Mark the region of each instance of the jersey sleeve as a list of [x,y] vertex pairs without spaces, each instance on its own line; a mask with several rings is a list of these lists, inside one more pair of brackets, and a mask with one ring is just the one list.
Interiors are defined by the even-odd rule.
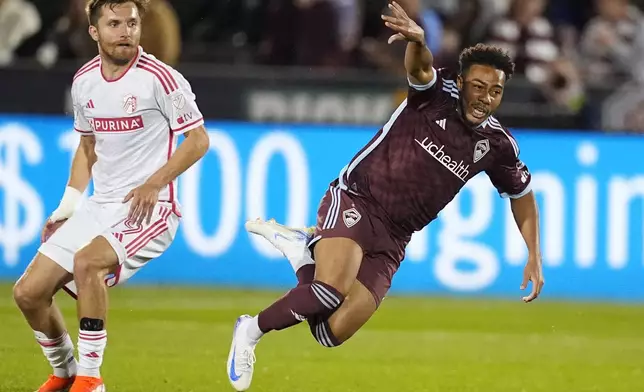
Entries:
[[168,121],[171,129],[173,133],[178,135],[187,132],[204,124],[203,116],[198,107],[195,96],[188,81],[178,72],[170,70],[172,78],[166,79],[163,85],[158,79],[155,91],[162,112]]
[[430,82],[424,85],[415,84],[408,78],[408,105],[416,108],[430,104],[441,104],[450,96],[458,99],[458,90],[456,84],[455,74],[449,70],[445,68],[438,69],[432,68],[434,76]]
[[72,84],[71,92],[74,122],[74,127],[75,131],[83,135],[89,135],[93,134],[92,128],[89,122],[85,116],[83,110],[83,104],[79,96],[78,91],[78,87],[76,84]]
[[531,174],[528,168],[525,164],[519,157],[519,149],[517,144],[511,136],[508,136],[509,141],[509,145],[502,150],[493,167],[485,171],[502,198],[519,198],[525,195],[531,191]]

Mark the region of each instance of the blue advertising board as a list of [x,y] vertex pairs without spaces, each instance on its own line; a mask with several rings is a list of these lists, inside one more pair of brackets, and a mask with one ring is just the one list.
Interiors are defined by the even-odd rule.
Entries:
[[[376,130],[372,128],[329,126],[271,125],[207,122],[212,144],[206,157],[181,177],[178,190],[184,216],[176,240],[168,251],[135,276],[130,283],[199,284],[267,288],[286,288],[296,281],[287,262],[262,239],[249,236],[243,228],[247,218],[264,217],[299,226],[313,223],[318,203],[329,183]],[[644,229],[644,171],[639,154],[644,150],[644,137],[520,130],[514,133],[521,147],[521,157],[530,168],[540,208],[546,298],[554,298],[644,301]],[[484,174],[475,177],[429,228],[415,234],[407,250],[407,256],[393,282],[392,293],[485,295],[518,298],[527,250],[511,216],[508,200],[500,198]],[[72,130],[71,118],[0,116],[0,279],[9,280],[19,277],[37,249],[42,222],[58,203],[67,180],[71,159],[80,137]]]

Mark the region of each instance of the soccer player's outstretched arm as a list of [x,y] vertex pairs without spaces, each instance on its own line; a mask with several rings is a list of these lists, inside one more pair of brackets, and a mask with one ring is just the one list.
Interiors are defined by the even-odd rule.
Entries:
[[518,157],[519,153],[518,146],[512,137],[508,136],[509,144],[499,156],[495,165],[486,171],[490,179],[502,196],[510,198],[511,207],[515,221],[527,246],[529,254],[527,263],[524,269],[523,280],[521,286],[522,290],[526,289],[529,282],[532,282],[532,290],[530,294],[522,298],[524,302],[531,302],[538,297],[544,284],[540,247],[539,217],[537,203],[531,188],[531,175],[527,167]]
[[388,5],[393,15],[382,15],[385,25],[397,33],[393,35],[388,39],[390,44],[398,40],[403,40],[408,41],[405,56],[405,66],[411,83],[417,85],[425,85],[431,82],[434,77],[433,62],[433,55],[426,45],[424,30],[418,24],[412,20],[398,3],[393,2]]
[[516,223],[526,244],[529,253],[528,262],[524,270],[524,274],[521,289],[523,290],[527,288],[528,282],[532,281],[533,286],[531,294],[522,298],[526,302],[530,302],[538,297],[544,284],[541,261],[538,206],[533,192],[530,191],[523,196],[516,198],[510,198],[511,208]]

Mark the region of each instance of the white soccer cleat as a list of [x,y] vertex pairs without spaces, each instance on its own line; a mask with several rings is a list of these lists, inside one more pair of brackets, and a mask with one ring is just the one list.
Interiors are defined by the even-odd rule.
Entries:
[[252,221],[250,220],[246,222],[245,227],[247,231],[261,236],[268,241],[288,259],[295,272],[304,265],[309,264],[314,264],[308,245],[313,238],[314,228],[298,229],[292,228],[279,224],[273,219],[266,221],[258,218]]
[[247,335],[247,328],[248,324],[253,318],[248,315],[242,315],[236,321],[233,333],[233,337],[227,363],[227,371],[229,380],[234,389],[240,392],[245,391],[250,387],[253,375],[254,365],[256,360],[254,352],[256,343],[250,340]]

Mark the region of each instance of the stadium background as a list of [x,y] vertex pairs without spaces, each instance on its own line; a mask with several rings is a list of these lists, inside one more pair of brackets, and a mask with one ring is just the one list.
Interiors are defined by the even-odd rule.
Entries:
[[[334,351],[317,348],[304,327],[274,335],[261,344],[254,391],[321,390],[520,391],[638,391],[643,383],[643,216],[644,176],[640,159],[644,70],[644,18],[640,2],[623,0],[399,0],[427,31],[427,39],[439,66],[453,65],[461,47],[477,42],[501,44],[515,54],[519,73],[507,87],[498,119],[511,128],[531,171],[541,210],[545,289],[537,304],[521,305],[519,285],[526,253],[506,203],[498,197],[483,175],[473,180],[430,228],[417,234],[408,249],[407,257],[381,310],[353,340]],[[379,15],[386,1],[334,0],[152,0],[152,11],[145,23],[144,48],[180,70],[193,86],[212,141],[208,156],[179,180],[184,219],[172,249],[137,275],[127,287],[111,290],[110,337],[105,366],[108,385],[120,391],[150,390],[198,391],[227,390],[223,367],[235,316],[259,311],[295,281],[289,265],[263,242],[246,234],[242,225],[247,218],[272,217],[295,226],[313,223],[319,197],[338,171],[387,118],[405,95],[403,45],[388,46]],[[72,131],[69,94],[72,75],[96,50],[88,40],[81,1],[0,0],[0,283],[0,357],[0,391],[31,391],[46,372],[46,365],[11,299],[11,283],[20,275],[37,249],[42,223],[60,200],[78,136]],[[75,328],[73,302],[60,296],[72,332]]]

